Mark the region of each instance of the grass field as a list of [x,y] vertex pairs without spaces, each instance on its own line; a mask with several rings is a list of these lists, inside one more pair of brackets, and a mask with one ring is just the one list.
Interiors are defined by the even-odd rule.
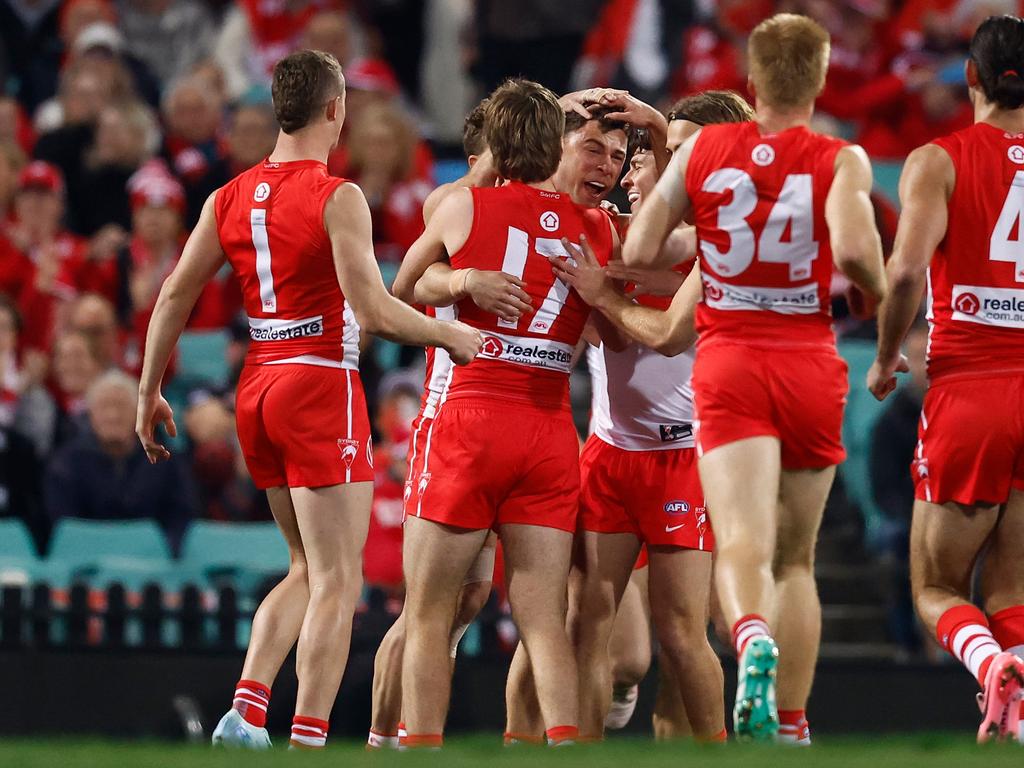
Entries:
[[680,768],[757,766],[767,768],[791,766],[822,768],[875,768],[898,767],[957,768],[1019,766],[1024,762],[1024,747],[1012,744],[977,747],[970,735],[944,735],[822,739],[811,749],[739,746],[699,747],[689,744],[664,745],[638,739],[616,739],[607,743],[554,750],[526,747],[504,749],[495,735],[452,739],[441,753],[367,753],[360,742],[333,742],[327,752],[315,754],[276,749],[269,753],[246,753],[215,751],[207,747],[152,743],[57,740],[0,740],[0,766],[15,768],[194,768],[289,766],[300,764],[362,768],[396,765],[418,768],[422,766],[443,766],[447,768],[530,768],[541,765],[559,768]]

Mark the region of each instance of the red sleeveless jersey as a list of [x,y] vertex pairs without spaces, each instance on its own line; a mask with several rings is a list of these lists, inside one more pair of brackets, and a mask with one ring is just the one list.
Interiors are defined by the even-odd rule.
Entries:
[[949,154],[955,169],[955,185],[948,203],[948,227],[928,269],[928,317],[930,325],[928,371],[931,381],[945,376],[972,377],[1024,372],[1024,135],[1013,135],[986,123],[979,123],[933,142]]
[[775,134],[764,134],[755,122],[704,126],[688,161],[685,182],[697,232],[704,295],[695,315],[701,345],[718,339],[776,347],[834,346],[829,300],[833,263],[824,213],[826,197],[833,181],[836,156],[845,143],[798,126]]
[[281,163],[263,162],[235,178],[217,192],[215,207],[220,243],[240,281],[250,330],[251,342],[246,360],[250,363],[296,362],[352,369],[358,368],[359,326],[339,287],[330,243],[324,223],[324,206],[343,180],[329,175],[325,164],[314,159]]
[[555,278],[548,256],[568,256],[560,241],[564,237],[577,244],[584,233],[601,264],[607,263],[612,249],[611,226],[607,214],[599,209],[589,209],[576,205],[567,194],[544,191],[518,182],[495,188],[473,188],[474,220],[467,243],[451,257],[452,268],[497,269],[522,279],[532,300],[532,310],[510,323],[480,309],[470,298],[458,303],[458,319],[483,332],[484,346],[472,364],[454,369],[447,398],[488,397],[549,408],[568,408],[568,376],[574,352],[591,309],[567,284]]

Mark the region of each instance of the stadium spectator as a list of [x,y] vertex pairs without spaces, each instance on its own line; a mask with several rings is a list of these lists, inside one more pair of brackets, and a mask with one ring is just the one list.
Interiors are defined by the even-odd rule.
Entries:
[[31,153],[37,138],[25,111],[19,102],[9,96],[0,95],[0,144],[10,143],[20,148],[23,153]]
[[347,4],[338,0],[290,0],[286,2],[262,2],[258,0],[241,0],[228,10],[214,47],[215,57],[225,74],[231,99],[239,97],[255,84],[269,86],[273,65],[282,57],[295,50],[308,23],[322,10],[337,8]]
[[3,61],[0,65],[0,74],[5,75],[19,101],[31,110],[53,93],[62,49],[58,33],[58,16],[62,13],[60,0],[5,0],[0,6],[0,51],[4,52]]
[[45,468],[44,499],[45,512],[51,521],[66,517],[106,520],[153,518],[162,525],[173,550],[176,550],[184,529],[198,511],[193,481],[186,463],[176,456],[158,465],[151,466],[134,432],[138,387],[136,380],[119,371],[107,371],[91,385],[86,397],[89,429],[59,449]]
[[886,517],[886,534],[881,555],[888,570],[888,584],[887,597],[891,638],[907,652],[914,652],[922,646],[911,597],[908,566],[910,522],[914,501],[914,479],[909,471],[918,441],[918,422],[927,385],[926,352],[928,341],[928,328],[924,320],[919,320],[908,334],[903,347],[911,370],[906,384],[891,397],[873,430],[869,455],[870,465],[871,491],[876,503]]
[[56,416],[52,446],[59,447],[76,437],[88,428],[88,418],[86,412],[86,393],[103,371],[101,364],[89,337],[79,331],[69,331],[59,335],[53,346],[52,365],[52,390],[56,408]]
[[199,78],[191,77],[171,85],[165,94],[163,105],[163,114],[167,132],[164,142],[163,154],[170,168],[183,182],[186,192],[186,222],[190,227],[197,221],[205,199],[202,182],[211,167],[222,158],[224,153],[220,135],[224,106]]
[[374,445],[374,497],[369,529],[363,556],[364,578],[368,584],[384,589],[392,595],[401,595],[404,591],[402,564],[402,536],[404,489],[409,469],[407,452],[412,423],[419,411],[423,377],[421,370],[399,369],[386,375],[378,387],[378,403],[375,410],[374,431],[380,438]]
[[363,110],[350,129],[348,141],[350,147],[346,175],[358,183],[367,199],[373,219],[374,246],[378,262],[397,264],[423,231],[423,203],[434,187],[432,179],[418,174],[415,165],[417,141],[415,126],[395,105],[374,104]]
[[13,214],[13,202],[17,186],[18,177],[26,162],[25,154],[19,145],[9,139],[0,139],[0,228],[4,227]]
[[93,141],[83,156],[82,166],[76,174],[69,179],[69,207],[74,213],[74,228],[83,236],[93,236],[110,224],[119,227],[121,237],[97,244],[98,256],[109,257],[122,243],[124,233],[131,225],[131,213],[126,191],[128,181],[138,168],[154,154],[159,144],[159,129],[151,110],[141,102],[133,101],[104,107],[99,116]]
[[26,342],[37,348],[48,348],[57,319],[57,311],[61,303],[71,299],[81,290],[85,290],[102,277],[87,259],[87,242],[63,228],[61,223],[64,212],[64,183],[61,173],[56,167],[41,161],[34,161],[25,167],[19,176],[14,219],[6,228],[6,236],[17,249],[27,256],[31,264],[31,281],[35,290],[31,308],[25,299],[21,297],[21,308],[26,316]]
[[228,127],[225,139],[225,154],[211,164],[206,173],[195,185],[195,194],[198,199],[204,199],[239,174],[266,158],[273,148],[278,130],[271,103],[264,101],[248,103],[244,101],[235,108],[228,121]]
[[167,83],[185,74],[208,54],[213,43],[214,31],[213,20],[206,6],[197,0],[117,0],[119,26],[125,35],[128,52],[146,65],[161,82]]
[[70,307],[68,312],[67,329],[85,336],[101,370],[105,372],[118,367],[121,361],[121,346],[115,309],[111,302],[98,294],[86,294],[77,298]]
[[192,468],[196,479],[202,513],[205,518],[226,521],[254,521],[272,519],[265,493],[257,490],[246,468],[235,432],[234,415],[221,400],[207,393],[195,393],[184,413],[184,427],[191,444]]
[[41,385],[33,380],[22,368],[19,357],[18,342],[22,321],[15,304],[0,293],[0,429],[12,431],[29,441],[34,456],[43,456],[49,451],[53,433],[55,414],[51,400]]
[[355,37],[358,33],[357,25],[351,15],[339,10],[322,10],[311,17],[303,32],[299,48],[324,51],[333,55],[341,64],[344,72],[353,59],[356,48]]

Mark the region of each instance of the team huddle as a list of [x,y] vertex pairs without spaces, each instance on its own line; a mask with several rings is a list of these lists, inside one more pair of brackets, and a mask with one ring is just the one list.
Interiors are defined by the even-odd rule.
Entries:
[[[1024,660],[1024,221],[1024,20],[990,17],[976,32],[965,69],[976,125],[914,151],[900,182],[902,213],[893,255],[885,266],[871,202],[872,168],[863,149],[809,129],[829,62],[829,34],[807,17],[782,13],[762,22],[748,39],[749,89],[756,107],[730,91],[685,98],[665,116],[622,90],[596,89],[557,97],[538,83],[510,79],[466,118],[467,175],[434,191],[424,207],[425,231],[408,252],[390,293],[374,261],[369,210],[358,187],[328,174],[325,161],[345,121],[344,78],[335,58],[313,50],[292,54],[275,67],[272,95],[281,132],[271,156],[211,195],[152,316],[140,388],[138,433],[152,462],[168,456],[155,435],[157,425],[176,430],[160,386],[171,352],[203,285],[227,262],[240,278],[252,338],[237,394],[237,430],[249,472],[267,496],[291,554],[290,571],[260,605],[232,706],[214,731],[213,743],[267,748],[266,716],[273,682],[294,645],[299,686],[290,742],[294,748],[322,748],[347,658],[373,490],[370,427],[357,366],[362,332],[428,348],[425,390],[411,438],[404,502],[405,608],[376,653],[370,748],[441,747],[457,645],[490,593],[498,541],[503,550],[506,591],[520,639],[506,683],[506,744],[594,742],[629,718],[648,663],[652,623],[660,654],[656,735],[726,741],[723,670],[706,634],[710,620],[735,648],[739,668],[732,723],[737,739],[810,744],[807,711],[822,625],[813,569],[817,533],[843,448],[840,433],[848,382],[832,328],[829,288],[836,270],[850,280],[850,305],[879,317],[879,351],[867,385],[882,400],[907,366],[899,351],[927,287],[930,386],[921,415],[911,553],[913,593],[921,620],[978,679],[983,720],[978,739],[1019,738]],[[591,436],[581,449],[569,405],[569,373],[583,349],[595,384]],[[604,204],[620,177],[631,213]],[[972,576],[982,551],[981,609],[971,602]]]

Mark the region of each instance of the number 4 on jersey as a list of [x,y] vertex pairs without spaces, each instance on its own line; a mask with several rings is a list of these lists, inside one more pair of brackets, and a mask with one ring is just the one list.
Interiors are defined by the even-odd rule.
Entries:
[[1015,280],[1024,283],[1024,233],[1022,229],[1024,225],[1024,171],[1017,171],[1011,185],[990,239],[990,252],[989,257],[990,261],[1008,262],[1014,264]]
[[[548,335],[564,306],[571,288],[563,281],[556,278],[542,303],[535,313],[528,330],[532,333]],[[529,238],[526,231],[509,226],[502,271],[522,280],[529,252]],[[553,256],[573,260],[562,244],[560,240],[552,238],[536,238],[533,249],[541,256]],[[518,320],[509,321],[499,318],[497,326],[516,330],[519,324]]]

